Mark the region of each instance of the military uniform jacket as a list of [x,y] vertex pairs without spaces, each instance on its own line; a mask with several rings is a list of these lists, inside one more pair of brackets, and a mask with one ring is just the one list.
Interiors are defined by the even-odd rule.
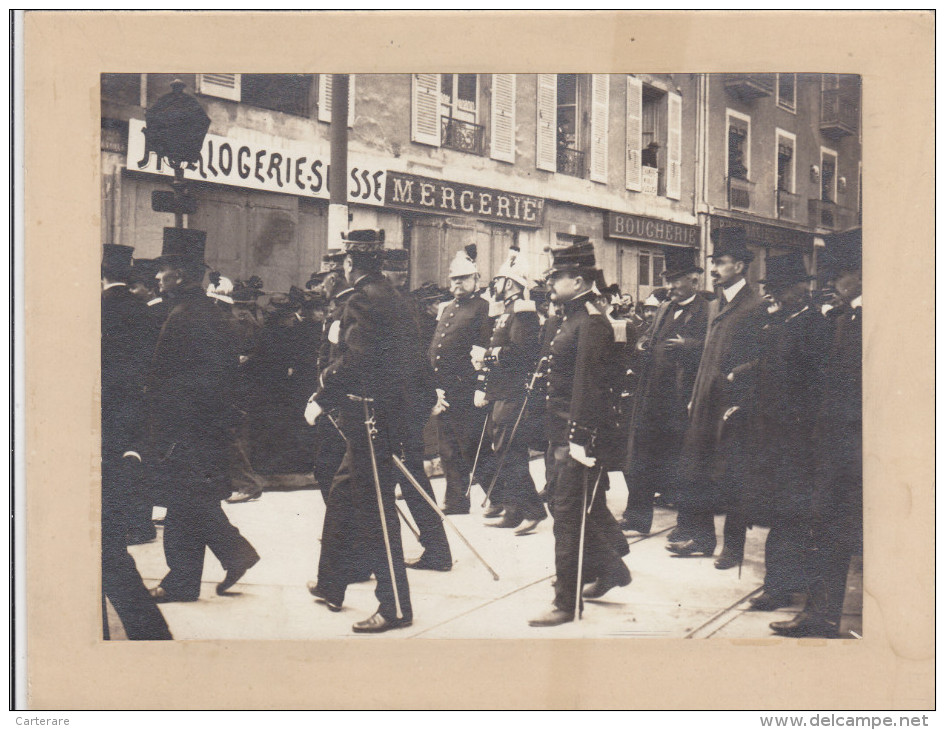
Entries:
[[101,314],[102,337],[101,360],[102,367],[101,398],[102,426],[102,453],[104,458],[118,458],[127,450],[140,450],[147,420],[144,404],[144,389],[147,370],[154,347],[151,322],[147,306],[132,295],[125,285],[109,287],[102,293]]
[[487,301],[477,294],[448,302],[441,307],[436,328],[428,353],[430,364],[433,368],[435,387],[444,390],[451,407],[472,407],[473,395],[477,386],[477,373],[471,362],[470,351],[473,346],[487,347],[492,333],[493,324],[488,315],[489,306]]
[[587,447],[593,441],[601,443],[612,436],[616,423],[615,401],[613,386],[619,376],[615,369],[619,364],[615,351],[614,335],[608,319],[591,301],[589,292],[564,304],[549,344],[547,386],[546,434],[551,443],[562,444],[570,441]]
[[522,401],[526,387],[534,371],[540,346],[539,337],[540,324],[534,302],[527,300],[516,300],[507,304],[504,313],[498,317],[485,356],[486,368],[479,373],[479,389],[484,391],[489,401]]

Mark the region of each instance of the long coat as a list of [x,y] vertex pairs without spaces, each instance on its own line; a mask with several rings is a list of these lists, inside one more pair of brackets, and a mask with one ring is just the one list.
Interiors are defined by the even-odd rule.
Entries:
[[823,317],[814,307],[806,306],[799,311],[785,314],[779,313],[765,326],[756,372],[756,390],[748,420],[751,462],[752,466],[744,494],[743,513],[752,524],[767,525],[787,521],[807,521],[810,512],[816,450],[814,427],[821,403],[827,328]]
[[[762,328],[766,320],[766,309],[763,301],[747,282],[730,302],[722,308],[720,298],[709,303],[706,339],[692,393],[688,427],[684,439],[680,462],[680,483],[679,507],[694,510],[724,510],[730,508],[739,495],[738,476],[747,470],[743,438],[746,418],[754,387],[754,370]],[[724,414],[733,406],[738,406],[741,411],[727,421],[723,421]]]
[[229,467],[234,440],[235,400],[238,357],[235,333],[224,312],[199,287],[181,290],[159,336],[152,361],[148,390],[150,449],[159,489],[165,499],[184,499],[195,490],[206,496],[224,498],[230,494]]

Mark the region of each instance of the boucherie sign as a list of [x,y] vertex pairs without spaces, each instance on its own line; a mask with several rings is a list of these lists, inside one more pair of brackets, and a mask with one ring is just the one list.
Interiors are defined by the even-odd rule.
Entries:
[[[200,162],[185,170],[185,179],[203,181],[288,194],[328,199],[329,195],[328,183],[329,151],[327,146],[320,148],[308,143],[272,137],[251,130],[234,129],[226,136],[208,134],[203,145]],[[349,155],[348,202],[380,206],[384,204],[386,165],[382,160],[356,155]],[[152,153],[145,157],[144,121],[132,119],[129,123],[129,136],[126,166],[129,171],[173,175],[173,171]]]
[[544,199],[465,184],[438,180],[389,170],[387,174],[386,191],[387,204],[391,207],[449,215],[465,215],[486,220],[524,226],[541,227],[543,218]]

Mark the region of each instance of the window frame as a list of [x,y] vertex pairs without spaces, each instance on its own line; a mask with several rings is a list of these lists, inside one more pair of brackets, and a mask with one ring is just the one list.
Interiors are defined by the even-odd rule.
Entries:
[[[797,102],[797,74],[793,73],[787,74],[777,73],[775,86],[776,100],[776,105],[780,108],[791,113],[796,114]],[[781,99],[781,76],[792,76],[793,99],[789,103]]]
[[[460,121],[469,121],[455,115],[458,104],[458,82],[460,76],[472,75],[475,79],[475,85],[474,101],[475,107],[472,113],[474,117],[473,124],[481,125],[481,110],[482,104],[480,103],[481,93],[481,81],[479,73],[469,74],[461,74],[457,73],[449,74],[440,73],[439,108],[439,115],[441,119],[444,115],[444,108],[448,108],[450,113],[446,117],[452,119],[457,119]],[[451,76],[452,94],[449,103],[444,103],[443,98],[444,94],[442,76]],[[466,110],[462,110],[466,114],[471,113]]]
[[751,182],[751,116],[726,107],[725,142],[725,177],[727,181],[731,176],[730,172],[729,145],[730,132],[733,118],[745,123],[747,130],[745,145],[745,180]]
[[[820,169],[821,173],[820,192],[820,201],[838,204],[839,157],[836,150],[821,145],[820,150]],[[823,178],[825,170],[824,159],[828,156],[832,157],[834,164],[834,170],[832,188],[832,197],[829,199],[824,199],[823,195],[824,187],[824,182]]]
[[776,128],[775,141],[775,165],[776,191],[782,191],[779,184],[780,182],[778,173],[780,160],[779,151],[782,138],[790,141],[792,150],[791,165],[791,184],[789,189],[783,191],[792,194],[796,194],[797,184],[797,147],[796,134],[787,131],[780,128]]

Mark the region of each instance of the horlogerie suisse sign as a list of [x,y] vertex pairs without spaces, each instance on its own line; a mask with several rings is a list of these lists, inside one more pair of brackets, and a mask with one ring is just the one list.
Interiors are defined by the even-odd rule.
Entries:
[[386,198],[387,206],[444,215],[463,215],[491,221],[530,227],[541,227],[543,221],[544,199],[520,194],[453,182],[445,181],[388,170],[386,181]]
[[698,247],[699,243],[699,228],[695,225],[689,225],[641,216],[607,211],[607,237],[667,245]]

